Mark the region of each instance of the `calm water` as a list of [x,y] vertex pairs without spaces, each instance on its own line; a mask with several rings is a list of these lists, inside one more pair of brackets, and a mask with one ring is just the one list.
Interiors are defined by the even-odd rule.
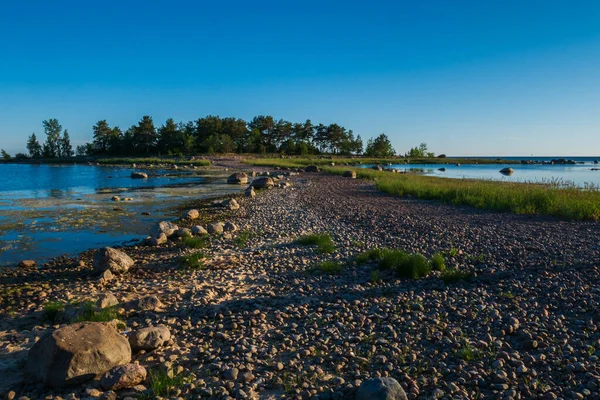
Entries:
[[[435,164],[394,164],[383,168],[393,168],[403,171],[421,172],[426,175],[456,179],[469,178],[505,181],[536,182],[557,182],[572,183],[580,187],[588,185],[594,185],[600,187],[600,170],[596,171],[592,168],[600,168],[600,164],[594,164],[594,160],[600,160],[600,157],[502,157],[503,159],[518,161],[522,160],[545,161],[561,158],[570,159],[577,162],[584,162],[584,164],[564,165],[553,165],[533,164],[529,165],[519,164],[472,164],[456,166],[451,158],[447,158],[448,164],[443,165]],[[498,172],[505,167],[513,168],[514,172],[510,177]],[[499,157],[479,157],[487,159],[495,159]],[[363,165],[362,168],[369,168],[373,165]],[[446,168],[446,171],[439,171],[439,168]]]
[[[58,166],[54,165],[0,164],[0,266],[14,264],[24,259],[35,259],[38,263],[63,254],[74,255],[87,249],[111,245],[119,245],[138,240],[146,236],[150,226],[158,220],[178,218],[177,213],[168,208],[187,200],[229,194],[240,190],[239,186],[225,185],[226,172],[202,169],[156,170],[146,171],[150,175],[148,179],[134,179],[130,177],[132,170],[128,168],[79,165]],[[115,196],[133,198],[129,201],[112,202],[111,197]],[[145,211],[152,215],[141,215]]]

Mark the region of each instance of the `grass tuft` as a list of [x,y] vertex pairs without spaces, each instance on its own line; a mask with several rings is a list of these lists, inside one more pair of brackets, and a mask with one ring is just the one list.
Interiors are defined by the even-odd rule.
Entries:
[[331,238],[329,234],[312,234],[303,236],[297,239],[296,243],[305,246],[316,245],[319,253],[326,254],[331,253],[335,251],[335,247]]
[[188,269],[195,270],[202,270],[204,267],[203,261],[205,257],[206,257],[204,253],[200,252],[195,253],[191,254],[181,257],[180,261],[183,266]]
[[81,312],[74,321],[77,322],[82,322],[86,321],[95,322],[107,322],[112,321],[120,318],[115,307],[107,307],[102,309],[98,309],[94,303],[90,301],[80,304]]
[[473,276],[473,274],[467,271],[463,271],[456,269],[447,269],[441,272],[440,278],[447,284],[455,282],[462,280],[470,280]]
[[319,272],[321,273],[333,275],[334,274],[339,274],[342,272],[343,268],[342,264],[338,262],[330,261],[325,261],[318,264],[317,265],[315,269]]
[[182,245],[189,248],[198,249],[205,248],[209,246],[209,238],[205,236],[199,237],[185,236],[182,240]]
[[60,312],[64,310],[65,306],[64,304],[59,302],[53,301],[48,301],[44,306],[43,311],[44,319],[53,323]]
[[185,384],[191,382],[191,377],[182,373],[177,374],[173,372],[168,371],[163,368],[152,368],[148,371],[149,391],[147,391],[152,393],[146,393],[139,398],[152,399],[159,397],[171,397],[175,395],[177,389],[181,388]]
[[355,259],[358,264],[365,264],[371,261],[378,261],[382,259],[384,254],[385,254],[386,249],[376,248],[375,249],[371,249],[357,255]]
[[442,272],[446,270],[445,260],[443,256],[439,253],[434,255],[431,259],[431,265],[433,270],[438,271],[442,271]]
[[234,240],[238,247],[242,248],[246,247],[247,243],[250,239],[254,238],[255,236],[252,232],[248,231],[241,231]]

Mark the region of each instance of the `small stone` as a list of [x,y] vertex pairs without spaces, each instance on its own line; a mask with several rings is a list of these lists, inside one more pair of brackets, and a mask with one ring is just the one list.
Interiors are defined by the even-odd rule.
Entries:
[[192,234],[197,235],[206,235],[208,234],[207,230],[203,227],[199,225],[198,225],[191,227]]
[[227,380],[229,380],[233,381],[237,380],[238,374],[239,374],[239,370],[236,368],[230,368],[223,373],[223,377]]
[[97,300],[96,304],[98,308],[103,309],[105,308],[114,306],[119,304],[119,303],[116,297],[111,293],[102,293],[104,294],[100,294]]
[[18,267],[23,268],[34,268],[38,265],[37,264],[34,260],[22,260],[18,265]]
[[171,336],[169,329],[165,325],[160,325],[155,327],[149,327],[140,329],[131,333],[129,337],[129,341],[132,351],[137,352],[141,350],[150,351],[162,346],[170,340]]

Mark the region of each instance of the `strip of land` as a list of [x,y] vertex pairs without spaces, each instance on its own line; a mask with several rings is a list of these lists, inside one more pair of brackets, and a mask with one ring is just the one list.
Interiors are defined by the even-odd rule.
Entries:
[[[74,258],[60,258],[37,270],[19,269],[2,272],[1,356],[1,392],[32,398],[44,397],[51,392],[43,386],[33,384],[21,373],[27,349],[45,332],[59,326],[59,321],[48,322],[48,303],[62,305],[94,300],[110,291],[120,302],[113,309],[123,335],[150,326],[165,325],[172,338],[157,349],[135,353],[133,359],[151,371],[169,369],[172,386],[159,394],[157,372],[137,387],[120,391],[119,396],[235,398],[354,398],[362,382],[373,377],[394,377],[411,398],[592,398],[600,397],[600,333],[598,329],[600,298],[600,224],[596,221],[567,221],[545,216],[508,214],[390,195],[379,191],[373,182],[320,173],[303,173],[281,178],[289,187],[258,191],[256,198],[238,197],[240,208],[234,211],[197,204],[203,226],[215,221],[233,222],[238,230],[199,241],[171,240],[157,247],[139,246],[123,249],[136,263],[127,272],[106,283],[99,280],[92,266],[93,250]],[[430,258],[436,254],[444,255],[446,271],[432,271],[420,279],[401,278],[393,269],[381,269],[377,259],[356,263],[356,256],[375,248],[399,249]],[[108,395],[95,380],[70,389],[52,390],[53,395],[83,397]],[[332,248],[300,244],[298,238],[315,233],[331,238]],[[232,160],[216,163],[233,171],[249,167]],[[151,295],[160,301],[149,308],[139,305]],[[202,263],[189,263],[189,256],[198,253]],[[194,222],[176,221],[181,226],[193,227]]]

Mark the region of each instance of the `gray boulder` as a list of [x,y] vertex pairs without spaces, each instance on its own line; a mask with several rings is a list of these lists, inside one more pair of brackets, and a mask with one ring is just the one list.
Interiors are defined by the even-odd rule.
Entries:
[[151,227],[150,232],[151,236],[155,238],[159,237],[162,232],[168,237],[172,236],[179,228],[176,224],[170,222],[164,221],[156,223]]
[[156,237],[148,236],[145,240],[145,244],[149,246],[158,246],[167,242],[168,240],[167,236],[163,233],[160,233],[158,237]]
[[348,170],[343,173],[343,177],[347,177],[349,178],[356,179],[356,172],[352,170]]
[[396,379],[388,377],[384,377],[382,378],[373,378],[362,382],[356,394],[355,400],[407,400],[407,395]]
[[192,236],[192,232],[189,228],[185,228],[185,227],[177,230],[175,234],[177,237],[181,237]]
[[511,175],[515,172],[514,171],[512,168],[508,168],[508,167],[500,170],[499,172],[505,175]]
[[319,172],[320,170],[320,168],[315,165],[311,165],[304,168],[305,173],[306,172]]
[[45,334],[28,352],[26,368],[28,374],[48,386],[59,388],[78,384],[93,379],[114,367],[129,363],[131,359],[131,348],[128,340],[109,325],[97,322],[84,322],[66,326]]
[[142,172],[132,172],[131,174],[131,178],[136,179],[147,179],[148,177],[148,175],[146,173]]
[[153,311],[163,306],[163,305],[157,296],[153,295],[151,295],[138,299],[136,303],[136,308],[139,310],[149,310]]
[[250,186],[256,189],[268,189],[273,187],[274,183],[273,179],[269,177],[263,176],[264,177],[259,177],[253,180]]
[[249,187],[245,192],[246,197],[255,198],[256,194],[253,187]]
[[129,342],[131,349],[135,352],[142,350],[151,351],[163,345],[170,340],[171,336],[169,329],[163,325],[160,326],[143,328],[131,333],[129,337]]
[[247,174],[243,172],[238,172],[240,173],[235,173],[230,176],[229,177],[227,181],[228,184],[247,184],[248,182],[248,176]]
[[119,274],[126,273],[131,266],[133,266],[134,262],[129,256],[122,251],[110,247],[106,247],[97,251],[94,258],[93,265],[96,270],[102,272],[106,270],[110,270],[113,273]]

